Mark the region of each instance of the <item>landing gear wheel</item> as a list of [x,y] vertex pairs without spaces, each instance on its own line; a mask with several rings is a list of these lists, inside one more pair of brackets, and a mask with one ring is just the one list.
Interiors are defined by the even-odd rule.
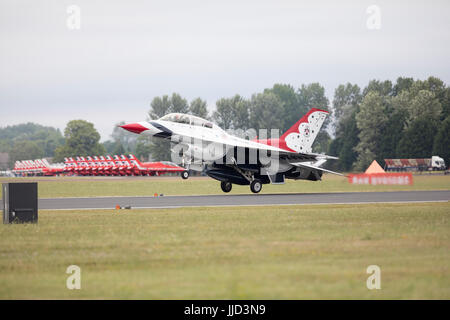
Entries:
[[253,193],[258,193],[260,192],[262,188],[262,184],[260,180],[256,179],[252,181],[250,185],[250,188]]
[[221,188],[223,192],[227,193],[231,191],[232,189],[232,184],[233,183],[229,182],[222,181],[221,184]]
[[182,179],[188,179],[189,175],[189,172],[187,171],[183,171],[181,174]]

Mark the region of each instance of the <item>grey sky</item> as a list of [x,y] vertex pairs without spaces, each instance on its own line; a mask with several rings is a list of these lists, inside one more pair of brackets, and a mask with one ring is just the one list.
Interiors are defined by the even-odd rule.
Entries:
[[[207,100],[209,109],[214,109],[216,99],[238,93],[247,97],[277,83],[288,83],[296,87],[304,83],[318,82],[325,86],[327,96],[331,101],[335,87],[341,83],[352,82],[364,87],[370,79],[395,79],[399,76],[410,76],[423,79],[431,75],[439,77],[448,84],[450,79],[450,1],[290,1],[286,0],[256,1],[150,1],[83,1],[79,0],[63,1],[0,1],[0,127],[31,121],[64,129],[70,119],[83,119],[93,122],[104,140],[108,139],[114,124],[120,120],[131,121],[144,120],[152,97],[178,92],[190,101],[198,96]],[[66,25],[68,5],[78,5],[81,10],[81,30],[69,30]],[[371,5],[377,5],[381,10],[381,30],[369,30],[366,26],[368,15],[365,10]]]

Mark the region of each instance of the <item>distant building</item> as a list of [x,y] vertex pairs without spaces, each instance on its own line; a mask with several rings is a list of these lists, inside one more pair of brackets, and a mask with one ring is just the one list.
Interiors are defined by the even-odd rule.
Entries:
[[8,168],[9,158],[9,154],[7,153],[0,153],[0,170],[7,170]]

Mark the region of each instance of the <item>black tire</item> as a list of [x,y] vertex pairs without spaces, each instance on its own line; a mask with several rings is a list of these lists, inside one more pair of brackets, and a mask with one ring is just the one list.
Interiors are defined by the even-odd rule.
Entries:
[[262,182],[258,179],[256,179],[252,181],[250,185],[250,188],[253,193],[259,193],[261,191],[262,187]]
[[232,189],[232,184],[233,183],[229,182],[222,181],[221,184],[221,188],[223,192],[227,193],[231,191]]
[[189,175],[189,172],[187,171],[183,171],[181,174],[182,179],[188,179]]

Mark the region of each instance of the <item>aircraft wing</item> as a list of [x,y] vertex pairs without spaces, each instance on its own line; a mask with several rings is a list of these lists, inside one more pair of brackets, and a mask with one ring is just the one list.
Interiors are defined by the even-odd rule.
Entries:
[[311,169],[313,169],[325,172],[331,173],[337,175],[344,176],[346,175],[322,168],[318,166],[314,166],[314,165],[302,162],[297,162],[299,163],[290,163],[293,165],[299,167],[303,167]]
[[[238,148],[243,148],[252,150],[265,151],[273,155],[273,153],[277,153],[279,158],[287,160],[289,162],[309,162],[313,161],[314,162],[320,159],[328,160],[337,158],[320,154],[291,151],[274,146],[255,141],[252,141],[227,134],[225,131],[221,130],[214,131],[207,135],[198,130],[179,132],[176,133],[170,129],[170,122],[160,121],[164,124],[154,121],[150,121],[150,125],[156,130],[151,136],[166,138],[170,137],[171,143],[180,144],[185,146],[196,145],[198,140],[202,142],[204,148],[207,144],[224,145],[227,150]],[[148,130],[148,123],[144,122],[125,125],[120,126],[129,131],[136,133],[140,133]]]
[[[319,159],[336,159],[338,158],[320,154],[310,153],[299,153],[282,149],[278,147],[264,144],[259,142],[253,141],[248,140],[236,137],[231,136],[216,137],[213,136],[209,137],[202,137],[201,140],[207,143],[212,143],[225,145],[227,149],[236,148],[234,147],[243,148],[257,150],[268,151],[277,153],[280,158],[286,159],[289,161],[315,161]],[[187,145],[192,137],[187,137],[179,136],[177,137],[173,137],[172,142],[179,143]]]

